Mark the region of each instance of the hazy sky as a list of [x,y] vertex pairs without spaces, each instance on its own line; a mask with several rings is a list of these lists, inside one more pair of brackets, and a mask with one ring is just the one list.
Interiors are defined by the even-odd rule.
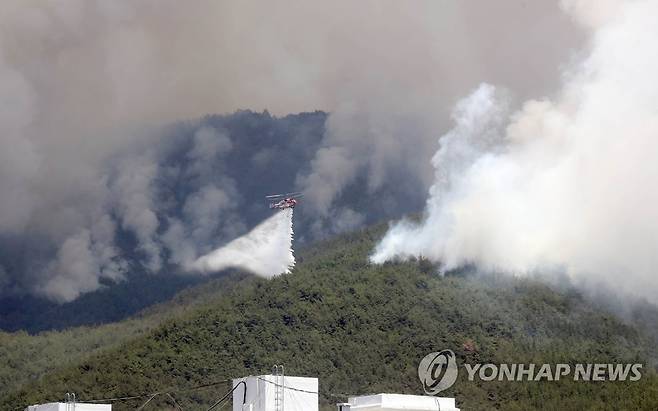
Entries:
[[[370,189],[375,190],[394,176],[407,175],[429,187],[433,181],[432,154],[437,150],[437,137],[449,129],[452,104],[485,81],[508,90],[513,101],[552,96],[559,87],[565,68],[588,48],[587,34],[557,2],[541,1],[321,1],[103,1],[73,0],[28,2],[8,0],[0,4],[0,238],[38,238],[56,249],[50,260],[33,269],[25,280],[35,292],[63,301],[99,287],[99,278],[120,279],[122,269],[114,243],[117,227],[134,232],[147,259],[144,263],[156,272],[162,263],[161,251],[175,237],[160,238],[151,187],[158,170],[157,136],[149,126],[214,113],[230,112],[238,108],[265,109],[276,114],[322,109],[331,111],[323,144],[309,171],[298,175],[298,188],[306,190],[308,208],[317,214],[321,225],[337,215],[355,216],[352,210],[334,210],[333,199],[359,175],[366,175]],[[197,221],[204,221],[203,213],[216,212],[227,187],[204,187],[194,202]],[[0,287],[4,278],[26,275],[0,267]],[[570,2],[567,6],[584,16],[585,2]],[[587,15],[591,24],[604,17]],[[119,174],[110,180],[108,167]]]

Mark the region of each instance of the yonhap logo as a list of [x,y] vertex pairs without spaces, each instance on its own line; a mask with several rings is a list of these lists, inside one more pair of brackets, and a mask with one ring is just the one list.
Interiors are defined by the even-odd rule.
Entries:
[[421,361],[418,368],[418,374],[423,386],[425,392],[429,395],[435,395],[444,390],[451,387],[455,382],[458,375],[458,371],[455,354],[452,350],[443,350],[443,351],[431,353],[424,357]]
[[[474,381],[477,377],[481,381],[508,381],[525,382],[556,381],[567,379],[584,382],[597,381],[625,381],[636,382],[642,378],[643,363],[578,363],[574,364],[566,363],[551,364],[519,363],[478,363],[474,364],[466,363],[463,365],[467,374],[465,380]],[[430,353],[421,360],[418,369],[418,375],[426,394],[435,395],[453,386],[458,376],[458,368],[455,353],[451,350],[447,349],[439,352]]]

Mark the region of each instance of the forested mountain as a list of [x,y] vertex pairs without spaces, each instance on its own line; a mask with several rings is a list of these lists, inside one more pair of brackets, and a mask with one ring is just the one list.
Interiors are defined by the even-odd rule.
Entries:
[[658,378],[656,374],[656,344],[645,328],[623,319],[569,287],[559,290],[529,279],[475,273],[465,269],[439,276],[437,267],[424,260],[371,266],[366,258],[384,231],[383,225],[324,241],[303,251],[293,273],[268,280],[253,277],[214,298],[204,298],[207,303],[165,319],[161,325],[86,356],[73,359],[3,396],[0,409],[14,409],[28,404],[61,399],[66,392],[76,392],[79,400],[140,396],[130,400],[114,401],[114,410],[136,409],[155,392],[169,392],[155,397],[145,409],[175,409],[171,397],[185,409],[205,409],[229,389],[225,379],[268,372],[273,364],[285,364],[288,375],[319,376],[321,401],[325,410],[344,399],[343,395],[382,392],[423,393],[417,374],[418,363],[426,354],[443,349],[454,349],[460,363],[643,363],[642,380],[635,382],[577,382],[570,380],[530,382],[468,381],[463,371],[453,387],[441,394],[456,397],[461,409],[537,410],[542,409],[616,409],[655,410],[658,403]]
[[[31,335],[23,331],[12,333],[0,332],[0,364],[5,364],[0,369],[0,397],[27,382],[38,378],[47,372],[63,366],[77,363],[83,359],[126,342],[131,339],[145,334],[161,325],[167,318],[172,318],[221,298],[224,293],[246,282],[252,281],[252,277],[236,272],[223,275],[179,292],[172,298],[162,303],[153,305],[133,316],[122,321],[96,326],[80,326],[61,331],[50,331],[42,332],[37,335]],[[81,304],[78,309],[83,310]]]
[[[140,203],[137,212],[154,212],[159,224],[155,239],[150,241],[162,248],[162,267],[152,270],[135,233],[120,226],[116,236],[116,258],[121,260],[123,281],[100,277],[100,288],[82,293],[70,301],[54,301],[33,292],[39,278],[51,275],[49,261],[55,252],[53,245],[27,231],[20,235],[0,238],[0,329],[7,331],[25,330],[31,332],[116,321],[129,316],[150,305],[166,300],[183,288],[199,284],[207,279],[182,272],[176,253],[193,247],[199,252],[206,252],[243,234],[271,214],[264,197],[268,194],[291,191],[299,187],[299,176],[308,172],[323,139],[328,114],[320,111],[275,117],[266,112],[260,113],[245,110],[225,115],[209,115],[199,119],[184,121],[153,131],[152,144],[133,148],[129,154],[118,154],[109,161],[107,176],[109,187],[141,174],[143,167],[154,170],[147,184],[138,190],[147,190],[153,199],[152,210]],[[425,192],[411,182],[385,184],[375,190],[363,178],[348,186],[334,201],[335,214],[320,215],[310,207],[299,207],[294,214],[296,248],[337,233],[421,209]],[[177,223],[190,231],[188,238],[175,238],[169,234]],[[70,258],[84,258],[84,250],[73,249]],[[59,280],[76,288],[79,280],[69,281]],[[91,271],[83,276],[97,275]]]

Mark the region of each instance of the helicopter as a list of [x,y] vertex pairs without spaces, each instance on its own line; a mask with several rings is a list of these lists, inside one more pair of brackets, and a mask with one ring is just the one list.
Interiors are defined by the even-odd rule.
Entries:
[[265,197],[269,202],[269,208],[282,210],[290,208],[294,208],[299,203],[299,199],[304,195],[300,192],[292,192],[294,193],[279,194],[269,195]]

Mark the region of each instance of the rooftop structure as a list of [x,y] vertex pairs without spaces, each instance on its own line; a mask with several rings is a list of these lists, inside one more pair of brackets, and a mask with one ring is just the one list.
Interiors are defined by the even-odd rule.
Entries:
[[395,394],[378,394],[372,395],[349,397],[348,402],[337,404],[339,411],[460,411],[456,407],[455,398],[426,396]]
[[318,411],[319,407],[318,394],[318,378],[285,376],[281,374],[253,376],[233,380],[233,411]]
[[73,402],[68,402],[64,403],[60,402],[50,403],[35,405],[28,406],[24,411],[112,411],[112,404],[96,404]]

